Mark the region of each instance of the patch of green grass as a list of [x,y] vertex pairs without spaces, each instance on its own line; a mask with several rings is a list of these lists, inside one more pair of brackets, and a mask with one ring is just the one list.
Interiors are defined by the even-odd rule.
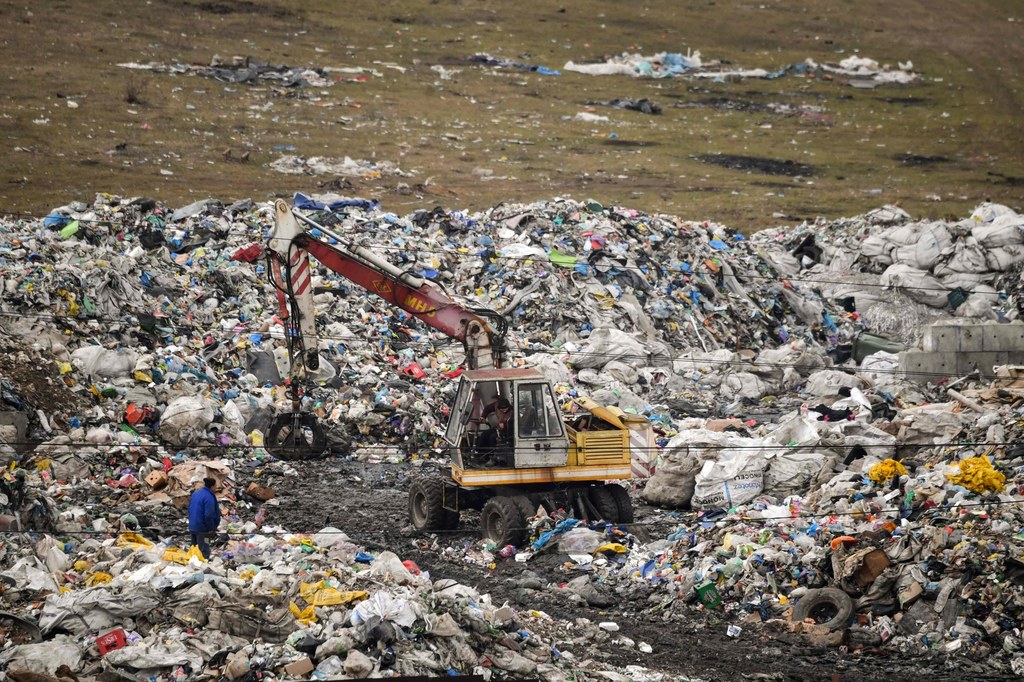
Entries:
[[[651,7],[601,0],[565,4],[395,0],[371,3],[283,0],[153,0],[125,9],[111,0],[22,4],[0,1],[0,17],[8,26],[0,51],[6,70],[6,97],[0,104],[6,152],[0,157],[0,210],[36,213],[97,192],[152,196],[175,206],[203,197],[263,199],[340,186],[346,194],[378,198],[398,214],[425,206],[482,209],[503,201],[531,201],[566,196],[721,222],[749,231],[780,222],[855,214],[891,202],[921,217],[961,216],[984,198],[1021,207],[1024,132],[1019,125],[1022,17],[1011,0],[888,3],[866,2],[653,3]],[[784,78],[720,83],[682,79],[649,80],[564,72],[560,77],[468,63],[474,52],[559,69],[568,61],[597,61],[621,52],[687,52],[688,48],[740,67],[773,69],[810,58],[824,64],[856,53],[888,63],[911,60],[924,78],[917,85],[856,89],[837,79]],[[374,72],[367,81],[289,91],[120,68],[119,62],[207,63],[215,56],[251,56],[275,65],[361,67]],[[410,177],[346,178],[281,175],[267,165],[284,153],[393,162]],[[706,163],[712,155],[744,156],[810,166],[807,176],[774,175]],[[645,96],[663,107],[660,117],[586,103]],[[609,117],[607,122],[575,121],[581,110]],[[804,114],[776,114],[768,105],[788,105]],[[943,162],[907,163],[907,157],[943,157]]]

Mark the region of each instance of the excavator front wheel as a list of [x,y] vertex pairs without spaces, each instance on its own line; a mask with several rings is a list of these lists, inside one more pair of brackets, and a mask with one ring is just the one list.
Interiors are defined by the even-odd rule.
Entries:
[[444,490],[442,481],[437,476],[419,476],[414,478],[410,487],[409,498],[409,515],[411,523],[416,530],[421,532],[453,530],[459,526],[459,512],[444,508],[443,504]]
[[265,449],[279,459],[292,460],[314,459],[323,455],[327,448],[326,433],[314,414],[306,414],[287,413],[278,415],[272,423],[265,438]]

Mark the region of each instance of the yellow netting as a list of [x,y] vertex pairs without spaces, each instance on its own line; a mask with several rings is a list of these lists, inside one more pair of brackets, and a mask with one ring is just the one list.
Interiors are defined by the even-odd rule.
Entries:
[[882,483],[896,477],[907,474],[905,467],[898,461],[890,458],[882,461],[872,466],[869,471],[869,478],[876,483]]
[[207,562],[197,545],[193,545],[186,551],[177,547],[169,547],[164,551],[163,560],[184,565],[189,563],[190,559],[195,558],[202,562]]
[[154,544],[142,536],[137,533],[129,532],[124,532],[118,537],[117,544],[120,547],[127,547],[136,550],[153,550]]
[[1005,475],[994,469],[989,459],[983,455],[962,460],[958,463],[960,474],[950,474],[946,476],[953,484],[962,486],[976,493],[980,493],[988,491],[999,492],[1005,488]]
[[85,583],[87,587],[91,587],[111,582],[113,578],[111,574],[103,572],[96,572],[86,576]]
[[605,553],[609,552],[623,554],[628,551],[626,547],[619,543],[606,543],[597,548],[594,552],[595,554],[600,553]]

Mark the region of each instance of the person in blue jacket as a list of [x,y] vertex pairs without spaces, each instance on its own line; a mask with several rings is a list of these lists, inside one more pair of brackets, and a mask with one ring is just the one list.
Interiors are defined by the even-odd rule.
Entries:
[[219,525],[221,516],[218,502],[215,493],[218,482],[212,478],[204,478],[204,486],[195,491],[190,498],[189,509],[189,527],[192,545],[197,545],[204,558],[210,559],[210,548],[206,540],[215,533]]

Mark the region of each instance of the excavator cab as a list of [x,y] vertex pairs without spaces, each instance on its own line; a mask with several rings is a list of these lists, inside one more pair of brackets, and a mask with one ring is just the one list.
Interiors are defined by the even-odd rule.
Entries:
[[458,469],[515,469],[565,466],[568,458],[568,443],[564,424],[550,383],[541,372],[533,369],[488,369],[468,371],[462,374],[458,391],[454,400],[444,438],[450,447],[452,464]]

